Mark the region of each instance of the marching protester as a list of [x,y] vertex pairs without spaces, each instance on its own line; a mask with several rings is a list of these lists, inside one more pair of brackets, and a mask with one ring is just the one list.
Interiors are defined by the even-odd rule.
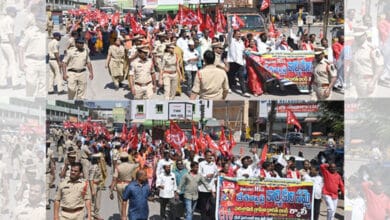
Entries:
[[339,173],[337,173],[337,168],[335,162],[328,163],[330,164],[325,163],[320,165],[320,169],[323,177],[324,183],[322,194],[323,194],[323,199],[324,199],[327,206],[327,219],[330,220],[334,219],[335,214],[336,212],[339,195],[338,197],[338,190],[340,189],[341,193],[344,194],[344,184],[342,179]]

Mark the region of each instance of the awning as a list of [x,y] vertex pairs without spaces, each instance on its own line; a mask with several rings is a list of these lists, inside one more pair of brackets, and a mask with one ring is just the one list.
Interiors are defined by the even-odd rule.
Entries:
[[179,5],[177,4],[173,5],[158,5],[156,9],[157,12],[168,11],[178,11]]
[[154,10],[159,6],[157,5],[147,5],[142,9],[144,10],[145,9]]

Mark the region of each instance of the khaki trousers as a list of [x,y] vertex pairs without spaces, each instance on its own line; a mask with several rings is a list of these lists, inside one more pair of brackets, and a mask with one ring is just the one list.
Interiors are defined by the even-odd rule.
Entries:
[[57,91],[59,92],[63,91],[63,83],[62,76],[60,72],[60,68],[58,62],[55,60],[50,60],[49,63],[50,68],[49,75],[49,81],[48,92],[53,92],[54,90],[54,85],[57,85]]
[[47,92],[46,89],[46,66],[42,64],[43,60],[35,60],[27,58],[26,57],[25,62],[25,64],[29,67],[25,69],[26,73],[26,96],[31,97],[46,97]]
[[67,75],[68,75],[68,99],[71,100],[76,99],[74,98],[78,99],[76,100],[85,99],[86,92],[87,86],[87,71],[86,71],[79,73],[69,71]]
[[84,179],[88,180],[89,178],[89,173],[90,161],[86,159],[83,159],[83,157],[80,161],[82,165],[83,171]]
[[124,61],[122,60],[111,60],[109,64],[109,69],[111,77],[113,82],[116,87],[119,87],[119,83],[121,83],[124,79]]
[[147,100],[152,98],[153,92],[153,84],[151,83],[147,84],[149,85],[144,86],[140,86],[135,84],[135,92],[134,99],[141,100]]
[[92,204],[92,217],[98,218],[99,216],[100,218],[100,214],[99,214],[101,206],[101,198],[102,192],[100,186],[98,184],[94,183],[94,192],[96,196]]
[[330,100],[332,96],[332,88],[330,88],[330,94],[327,98],[324,94],[325,90],[329,87],[321,87],[313,85],[313,89],[314,93],[312,95],[312,99],[315,100]]
[[175,98],[177,86],[178,86],[178,74],[172,74],[164,73],[163,77],[164,95],[165,99],[168,100],[172,100]]
[[81,210],[77,212],[72,213],[68,212],[65,212],[61,210],[60,213],[60,220],[82,220],[86,219],[84,218],[85,212],[84,214],[84,209]]
[[[125,183],[118,183],[116,186],[117,190],[117,194],[118,202],[119,213],[121,213],[122,208],[123,194],[125,187],[129,184]],[[128,211],[128,207],[126,207],[126,214]],[[130,202],[129,200],[128,202]]]

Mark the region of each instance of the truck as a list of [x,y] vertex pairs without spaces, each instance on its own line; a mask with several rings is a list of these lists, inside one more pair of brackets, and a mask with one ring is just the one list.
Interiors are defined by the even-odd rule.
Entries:
[[232,19],[234,15],[236,15],[244,21],[245,25],[244,27],[240,28],[240,32],[243,34],[251,33],[255,36],[259,35],[260,33],[267,32],[267,30],[265,24],[265,20],[259,13],[257,8],[233,7],[235,8],[228,8],[227,11],[226,15],[228,24],[228,27],[231,27]]

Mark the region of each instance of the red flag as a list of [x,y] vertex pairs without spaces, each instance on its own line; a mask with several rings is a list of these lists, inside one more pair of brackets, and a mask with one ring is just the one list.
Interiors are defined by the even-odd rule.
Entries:
[[219,142],[218,147],[221,153],[226,156],[229,154],[229,148],[226,138],[223,126],[221,129],[220,139]]
[[214,24],[209,14],[207,14],[205,19],[200,27],[201,31],[203,31],[207,29],[209,30],[209,37],[212,38],[215,36],[214,29]]
[[270,22],[269,27],[269,31],[268,31],[272,38],[273,37],[277,37],[275,35],[276,33],[274,23]]
[[226,32],[225,31],[226,24],[226,20],[223,14],[220,10],[219,7],[216,7],[216,31],[222,33]]
[[130,24],[131,15],[129,11],[125,16],[124,19],[125,24]]
[[121,13],[118,12],[114,13],[111,17],[111,24],[116,26],[119,22],[120,18],[120,14]]
[[203,135],[203,131],[200,131],[199,134],[199,136],[196,143],[198,150],[202,151],[203,152],[205,151],[207,144],[207,142]]
[[213,151],[218,150],[219,150],[219,146],[214,142],[208,134],[206,134],[205,138],[207,142],[209,148],[213,150]]
[[263,0],[262,3],[260,10],[260,11],[267,10],[265,9],[269,8],[270,4],[270,0]]
[[141,24],[138,23],[132,15],[130,18],[130,24],[133,34],[140,34],[146,36],[146,34],[144,30],[142,28]]
[[262,164],[266,161],[267,157],[268,148],[268,144],[265,144],[263,147],[261,156],[260,160],[260,164]]
[[134,149],[137,149],[138,145],[138,134],[136,125],[133,125],[133,126],[130,130],[128,134],[129,146]]
[[124,123],[122,127],[121,138],[120,136],[121,140],[125,141],[127,136],[127,127],[125,123]]
[[288,109],[286,110],[287,114],[287,124],[291,124],[297,126],[299,129],[300,131],[302,128],[298,120],[295,115],[291,110]]
[[88,134],[88,125],[85,121],[82,125],[82,132],[83,136],[87,136]]
[[182,5],[179,5],[179,9],[177,14],[175,17],[174,22],[175,24],[188,25],[196,25],[201,24],[200,19],[194,11],[187,7]]
[[197,130],[195,125],[193,123],[192,128],[192,140],[191,141],[194,147],[196,145],[197,137]]
[[166,140],[168,144],[172,145],[175,149],[180,150],[181,147],[185,147],[184,146],[187,141],[187,138],[184,132],[179,126],[178,124],[173,121],[170,121],[170,128],[166,133]]
[[232,18],[232,28],[235,30],[237,30],[245,26],[245,22],[238,16],[235,13]]
[[230,130],[229,137],[230,147],[230,151],[232,151],[232,150],[236,145],[236,143],[233,136],[233,132],[231,131]]
[[166,27],[168,30],[172,28],[174,24],[174,22],[168,13],[166,15],[166,19],[165,23]]
[[141,141],[143,145],[146,145],[147,143],[146,132],[144,131],[142,132]]
[[203,22],[203,14],[201,13],[200,4],[198,4],[197,11],[197,15],[199,23],[202,24]]

